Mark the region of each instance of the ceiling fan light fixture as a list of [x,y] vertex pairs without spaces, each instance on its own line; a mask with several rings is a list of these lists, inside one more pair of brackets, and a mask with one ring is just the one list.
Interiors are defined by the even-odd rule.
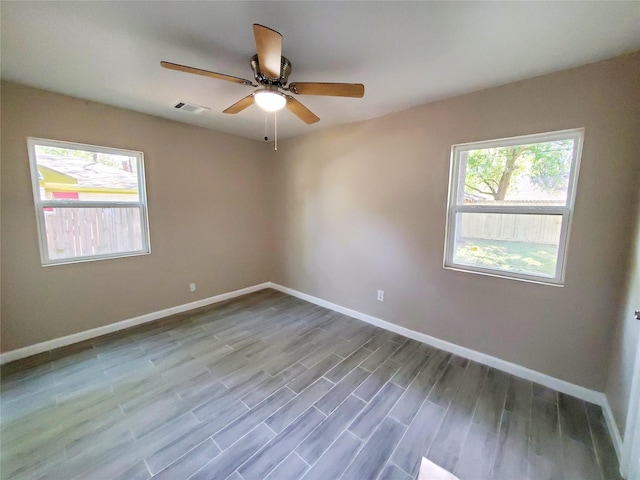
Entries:
[[277,91],[269,89],[260,89],[255,92],[254,98],[259,107],[268,112],[273,112],[278,111],[285,107],[287,100],[285,95]]

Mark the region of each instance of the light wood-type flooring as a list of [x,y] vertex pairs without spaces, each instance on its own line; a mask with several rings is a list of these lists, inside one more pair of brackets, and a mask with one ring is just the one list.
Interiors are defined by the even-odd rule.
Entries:
[[2,368],[1,415],[1,476],[5,479],[182,479],[284,480],[289,479],[414,479],[423,455],[463,479],[582,479],[609,480],[619,478],[616,457],[599,407],[269,289],[226,302],[8,364]]

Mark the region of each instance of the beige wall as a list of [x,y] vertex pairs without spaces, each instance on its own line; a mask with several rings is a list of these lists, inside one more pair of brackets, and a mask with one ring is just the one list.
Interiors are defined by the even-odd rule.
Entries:
[[[1,90],[2,352],[270,280],[381,318],[596,390],[604,390],[610,357],[612,367],[607,391],[623,413],[625,395],[627,343],[624,323],[614,332],[616,315],[624,303],[634,218],[631,213],[639,178],[640,84],[640,55],[634,55],[438,102],[365,122],[325,130],[282,142],[277,153],[261,143],[5,82]],[[451,144],[577,127],[587,128],[564,288],[559,288],[450,271],[442,268],[449,158]],[[42,268],[40,264],[26,147],[27,135],[145,151],[152,252],[150,256]],[[375,290],[385,289],[385,303],[375,301]],[[198,283],[197,293],[188,293],[188,282]]]
[[[615,315],[622,300],[634,220],[629,205],[634,203],[639,176],[640,86],[640,55],[621,58],[441,101],[357,124],[343,126],[281,142],[273,180],[275,245],[278,249],[273,280],[277,283],[401,325],[601,392],[605,385]],[[579,127],[586,129],[574,219],[569,245],[565,287],[560,288],[445,270],[442,266],[450,149],[452,144]],[[385,289],[385,303],[375,301],[376,289]]]
[[637,217],[637,226],[634,251],[627,262],[630,269],[628,273],[626,294],[624,303],[620,313],[616,318],[616,322],[612,344],[612,353],[605,391],[619,429],[623,436],[625,429],[637,352],[640,338],[640,321],[636,320],[634,312],[640,309],[640,205],[636,205]]
[[[260,283],[269,280],[268,219],[265,176],[269,174],[264,144],[257,142],[103,105],[3,82],[1,92],[2,241],[1,245],[2,329],[2,352]],[[26,136],[33,136],[144,151],[145,159],[152,255],[41,268],[27,152]],[[197,283],[197,292],[189,293],[189,282]]]

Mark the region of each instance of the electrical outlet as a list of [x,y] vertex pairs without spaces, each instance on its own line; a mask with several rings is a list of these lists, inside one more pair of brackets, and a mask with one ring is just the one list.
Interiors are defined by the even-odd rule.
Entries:
[[378,290],[377,293],[377,300],[381,302],[385,301],[384,300],[384,291],[382,290]]
[[190,288],[190,292],[195,292],[196,290],[196,284],[194,283],[190,283],[189,288]]

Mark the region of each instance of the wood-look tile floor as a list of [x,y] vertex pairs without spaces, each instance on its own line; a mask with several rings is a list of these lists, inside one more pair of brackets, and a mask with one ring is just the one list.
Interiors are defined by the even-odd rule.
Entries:
[[463,479],[618,479],[618,463],[599,407],[319,307],[272,290],[264,290],[228,302],[15,362],[2,368],[1,418],[1,476],[6,479],[181,479],[359,479],[414,479],[423,455]]

